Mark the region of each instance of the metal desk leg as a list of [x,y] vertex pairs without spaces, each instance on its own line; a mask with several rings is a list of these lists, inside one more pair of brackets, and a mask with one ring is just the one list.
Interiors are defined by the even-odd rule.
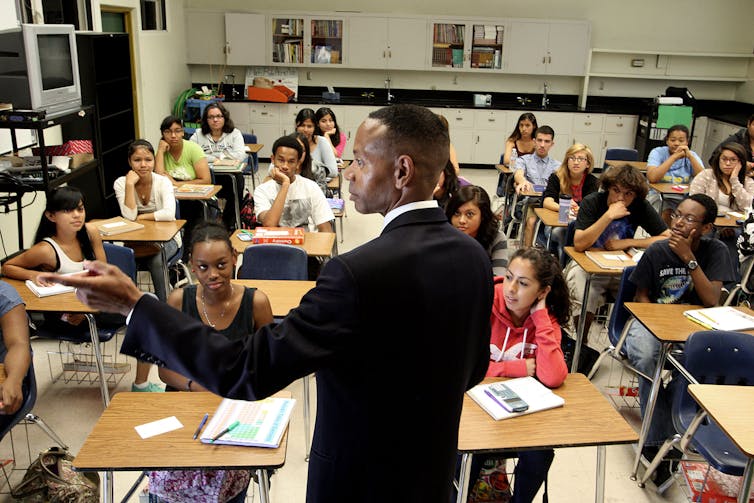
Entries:
[[585,292],[584,297],[582,300],[582,304],[578,326],[576,332],[576,341],[574,349],[571,371],[573,373],[577,372],[578,364],[580,353],[580,348],[583,340],[586,322],[586,318],[588,305],[588,300],[590,291],[590,287],[592,279],[592,274],[587,274],[584,292]]
[[112,471],[105,471],[102,480],[102,489],[103,499],[104,503],[114,503],[114,479]]
[[596,475],[595,503],[604,503],[605,485],[605,461],[606,449],[605,445],[597,445]]
[[258,486],[259,486],[260,502],[263,503],[268,503],[270,502],[268,474],[266,469],[257,469],[255,472],[257,476]]
[[456,503],[467,503],[469,489],[471,466],[473,457],[473,453],[463,453],[461,459],[461,463],[459,475],[457,496]]
[[305,461],[309,461],[310,446],[311,442],[310,427],[310,392],[309,387],[310,375],[304,376],[302,381],[303,387],[303,408],[304,406],[303,415],[304,423],[305,445]]
[[737,501],[740,503],[748,503],[750,499],[752,482],[752,479],[754,475],[754,458],[748,458],[747,463],[741,484],[741,486]]
[[93,314],[86,314],[85,316],[89,325],[90,335],[95,355],[97,370],[100,381],[100,385],[104,406],[107,407],[110,401],[108,388],[104,373],[103,357],[101,352],[99,336],[98,333],[95,319]]
[[162,268],[164,279],[165,290],[164,294],[166,299],[171,289],[169,274],[168,260],[167,253],[165,247],[165,242],[160,242],[159,244],[161,257],[163,266]]
[[661,376],[664,365],[671,347],[671,343],[662,343],[660,349],[657,365],[653,376],[653,380],[648,403],[646,406],[639,439],[638,446],[631,477],[632,480],[636,480],[638,469],[640,462],[643,448],[646,442],[654,411],[661,382]]
[[232,182],[232,186],[234,198],[233,205],[234,203],[234,210],[236,229],[241,229],[240,218],[240,197],[238,191],[238,182],[237,175],[234,173],[229,175]]

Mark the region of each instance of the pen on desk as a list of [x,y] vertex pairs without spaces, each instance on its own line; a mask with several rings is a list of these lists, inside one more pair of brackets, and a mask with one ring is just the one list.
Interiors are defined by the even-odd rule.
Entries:
[[507,410],[503,404],[488,390],[486,388],[484,391],[486,395],[490,398],[497,404],[501,407]]
[[203,427],[206,423],[208,419],[209,414],[207,413],[206,412],[194,434],[192,439],[196,440],[198,437]]
[[235,421],[232,423],[213,438],[212,437],[212,442],[214,442],[221,438],[222,436],[231,431],[239,425],[239,421]]

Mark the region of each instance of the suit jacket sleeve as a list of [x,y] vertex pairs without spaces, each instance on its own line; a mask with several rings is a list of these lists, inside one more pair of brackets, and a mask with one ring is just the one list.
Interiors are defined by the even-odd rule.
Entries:
[[277,326],[267,325],[246,339],[234,342],[216,333],[209,327],[150,296],[143,296],[134,309],[121,350],[125,354],[174,370],[194,380],[213,392],[231,398],[251,400],[263,398],[285,387],[293,381],[318,369],[337,359],[350,357],[358,329],[356,322],[358,297],[352,275],[343,262],[335,258],[326,263],[316,287],[305,295],[299,307],[291,311],[284,321]]

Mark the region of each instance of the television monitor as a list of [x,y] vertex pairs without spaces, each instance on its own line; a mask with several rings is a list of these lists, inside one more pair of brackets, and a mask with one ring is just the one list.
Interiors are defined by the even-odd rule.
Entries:
[[74,25],[23,24],[18,28],[0,31],[0,101],[11,103],[17,109],[28,109],[46,112],[48,116],[54,116],[75,110],[81,106],[81,92]]

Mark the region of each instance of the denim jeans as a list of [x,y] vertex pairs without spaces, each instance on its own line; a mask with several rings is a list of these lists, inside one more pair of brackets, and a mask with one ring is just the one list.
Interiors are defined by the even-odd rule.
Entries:
[[[661,344],[645,327],[634,320],[629,330],[624,345],[625,352],[632,365],[638,370],[649,376],[653,376],[656,370]],[[648,434],[645,445],[650,446],[660,445],[668,438],[676,433],[673,425],[671,412],[673,383],[666,388],[660,385],[651,425]],[[639,377],[639,395],[642,419],[645,414],[652,383],[643,377]]]

